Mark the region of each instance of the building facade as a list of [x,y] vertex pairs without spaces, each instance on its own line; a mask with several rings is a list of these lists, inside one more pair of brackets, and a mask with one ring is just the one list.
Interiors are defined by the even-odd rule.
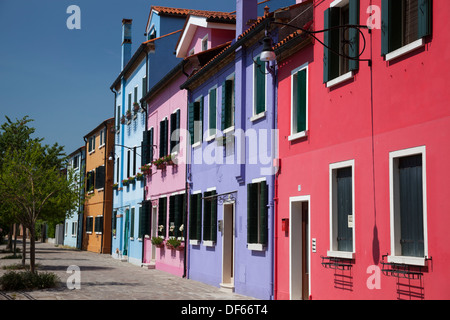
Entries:
[[[64,228],[64,237],[63,244],[74,248],[81,249],[82,241],[83,219],[84,205],[81,199],[76,209],[72,211],[70,217],[65,219]],[[73,152],[69,155],[68,164],[68,170],[72,170],[73,173],[77,179],[73,187],[81,192],[83,188],[85,169],[85,159],[86,155],[85,150],[85,146],[83,146]]]
[[101,123],[84,137],[86,153],[85,180],[85,191],[86,193],[84,205],[82,250],[106,254],[110,254],[111,250],[112,193],[113,183],[113,162],[109,160],[110,150],[113,150],[114,140],[114,118],[109,118]]
[[341,32],[327,31],[323,38],[324,46],[317,42],[278,61],[279,69],[278,120],[281,169],[277,178],[278,194],[276,223],[275,298],[280,299],[446,299],[450,294],[445,266],[450,254],[439,244],[448,242],[448,234],[442,227],[447,219],[443,213],[446,174],[444,157],[450,151],[442,138],[449,135],[449,110],[443,82],[433,80],[449,68],[449,54],[448,35],[439,27],[445,24],[444,12],[448,10],[448,3],[435,1],[351,1],[324,1],[314,6],[314,26],[316,30],[331,28],[338,25],[368,25],[372,30]]

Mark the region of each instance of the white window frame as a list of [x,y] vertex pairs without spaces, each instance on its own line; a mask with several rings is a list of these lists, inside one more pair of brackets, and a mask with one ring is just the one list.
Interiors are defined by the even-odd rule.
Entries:
[[[191,146],[193,149],[201,146],[202,145],[204,132],[203,131],[205,126],[204,125],[205,121],[204,116],[204,108],[205,110],[204,103],[204,97],[205,96],[201,95],[193,102],[200,102],[203,98],[203,111],[202,109],[203,115],[201,115],[199,116],[203,119],[202,123],[202,127],[200,133],[201,136],[199,141],[195,141],[196,128],[195,125],[195,118],[194,121],[194,144]],[[195,113],[195,105],[194,107],[194,115]],[[209,127],[209,124],[208,125]]]
[[100,149],[104,147],[106,143],[106,128],[104,128],[100,130],[99,140],[99,144],[98,149]]
[[[232,119],[231,123],[235,124],[235,118],[236,120],[235,113],[235,96],[236,92],[235,87],[236,81],[235,74],[234,72],[227,77],[226,76],[226,80],[232,80],[233,82],[232,101],[231,109],[232,113]],[[233,125],[223,130],[223,134],[225,134],[229,132],[234,132],[235,128],[235,125]]]
[[[95,232],[95,234],[100,235],[104,232],[102,231],[101,232],[95,231],[96,223],[97,225],[96,220],[96,218],[100,218],[101,216],[103,219],[103,215],[97,215],[99,216],[95,216],[94,219],[94,226],[93,230],[94,228],[93,232]],[[102,230],[103,230],[103,226],[102,225]]]
[[72,234],[71,232],[72,237],[76,237],[77,235],[78,223],[77,221],[73,221],[72,224]]
[[[268,99],[267,94],[268,77],[266,73],[264,74],[265,80],[265,84],[264,93],[265,99],[266,109],[258,114],[256,114],[256,97],[257,93],[256,86],[257,85],[255,76],[256,72],[260,72],[256,67],[256,63],[252,62],[252,79],[253,83],[252,90],[253,91],[252,95],[253,101],[252,116],[250,119],[252,122],[260,119],[265,117],[267,112],[267,103]],[[259,57],[260,59],[261,54],[260,54],[255,57],[254,61],[256,61]]]
[[[94,231],[95,227],[96,226],[92,225],[92,231],[86,231],[86,234],[92,234]],[[86,219],[88,219],[92,218],[92,221],[95,222],[94,216],[87,216]]]
[[[308,115],[309,109],[308,111],[309,95],[308,91],[309,81],[309,65],[310,64],[306,63],[301,66],[295,69],[291,73],[291,121],[290,134],[287,141],[292,141],[301,138],[306,137],[309,128],[308,123]],[[306,130],[299,132],[293,132],[295,121],[296,123],[296,117],[294,117],[294,111],[296,107],[296,96],[294,95],[296,92],[295,79],[296,77],[298,82],[298,79],[297,73],[306,69]]]
[[[345,161],[333,163],[329,165],[329,233],[330,239],[329,248],[330,248],[327,252],[327,256],[332,257],[350,259],[355,259],[355,242],[356,244],[355,231],[356,222],[355,215],[355,159]],[[335,183],[336,173],[335,173],[338,169],[350,167],[352,168],[352,213],[353,217],[352,238],[352,245],[353,247],[352,252],[340,251],[337,250],[336,234],[337,232],[337,213],[336,202],[334,196],[336,193],[336,185]]]
[[209,36],[208,38],[209,35],[208,34],[202,39],[201,44],[201,51],[205,51],[208,50],[208,40]]
[[[428,255],[428,247],[427,206],[426,159],[426,147],[423,146],[416,147],[395,151],[389,153],[389,178],[390,200],[390,239],[391,253],[388,257],[388,262],[395,263],[421,266],[425,266]],[[399,213],[397,208],[398,204],[398,199],[395,198],[398,175],[398,171],[395,169],[394,164],[395,160],[407,156],[417,155],[422,154],[422,179],[423,183],[422,187],[423,195],[423,217],[424,239],[424,257],[415,257],[401,256],[400,245],[398,242],[400,234],[400,228],[398,219]]]

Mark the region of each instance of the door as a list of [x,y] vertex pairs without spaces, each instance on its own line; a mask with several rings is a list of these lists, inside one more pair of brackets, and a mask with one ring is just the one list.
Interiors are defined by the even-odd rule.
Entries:
[[[157,231],[157,207],[152,207],[151,228],[151,237],[156,237],[158,236]],[[156,246],[154,245],[152,245],[151,254],[151,261],[155,261],[156,259]]]
[[223,244],[222,271],[222,282],[221,287],[229,289],[234,291],[234,203],[223,204],[223,228],[222,232]]
[[293,300],[305,300],[309,299],[309,200],[298,200],[296,201],[291,201],[290,208],[290,225],[289,230],[290,236],[290,298]]
[[126,209],[124,227],[124,244],[122,256],[126,256],[128,255],[128,251],[129,233],[129,209]]

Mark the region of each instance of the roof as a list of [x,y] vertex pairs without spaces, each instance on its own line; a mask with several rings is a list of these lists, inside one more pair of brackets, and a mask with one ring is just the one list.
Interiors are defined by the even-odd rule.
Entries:
[[107,123],[114,122],[115,117],[112,117],[107,119],[102,122],[87,134],[83,137],[86,138],[92,135],[96,132],[102,127],[104,127]]
[[151,12],[155,10],[158,14],[163,15],[182,17],[186,17],[189,15],[194,15],[199,16],[206,17],[208,22],[220,22],[224,23],[228,22],[231,23],[235,23],[236,17],[234,13],[230,13],[217,11],[197,10],[193,9],[175,8],[160,6],[153,6],[151,7],[146,27],[146,31],[150,22]]

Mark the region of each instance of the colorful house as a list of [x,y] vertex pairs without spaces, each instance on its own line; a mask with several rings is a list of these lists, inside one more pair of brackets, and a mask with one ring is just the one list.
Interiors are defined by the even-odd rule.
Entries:
[[85,190],[86,194],[85,198],[83,220],[83,232],[82,249],[93,252],[108,254],[111,252],[111,226],[113,174],[113,168],[112,161],[109,160],[110,150],[113,150],[114,140],[114,118],[109,118],[101,123],[84,137],[86,154],[85,177]]
[[[65,219],[64,228],[64,235],[63,244],[67,246],[76,248],[81,249],[82,240],[83,220],[84,203],[80,201],[76,209],[72,211],[70,217]],[[68,170],[72,170],[73,174],[77,177],[74,187],[78,190],[82,190],[84,180],[85,168],[85,146],[83,146],[69,154],[68,159]]]
[[444,81],[435,81],[450,68],[448,37],[444,27],[449,6],[448,2],[415,0],[407,1],[330,0],[314,4],[314,30],[326,29],[341,25],[368,25],[371,29],[328,31],[323,36],[316,34],[325,46],[317,42],[278,58],[278,114],[280,170],[277,179],[275,234],[275,299],[445,299],[450,297],[449,278],[446,267],[450,254],[442,244],[450,241],[445,227],[448,223],[445,212],[448,176],[444,160],[450,151],[446,139],[450,133],[450,110]]
[[[266,10],[263,16],[258,18],[258,1],[237,1],[236,22],[236,32],[232,43],[187,80],[181,87],[189,90],[189,125],[191,148],[191,157],[187,173],[190,192],[189,203],[189,229],[188,272],[189,278],[217,286],[223,289],[263,299],[271,299],[273,295],[273,212],[274,174],[273,161],[276,151],[274,131],[276,123],[275,77],[259,59],[262,48],[260,41],[264,38],[266,26],[273,14]],[[246,21],[253,21],[249,26]]]
[[186,135],[187,127],[187,91],[179,89],[186,79],[186,74],[194,69],[200,67],[219,52],[223,47],[210,48],[212,42],[210,34],[192,29],[201,28],[198,24],[222,24],[226,24],[226,30],[233,30],[235,18],[233,14],[198,10],[172,9],[171,10],[190,13],[184,26],[179,39],[200,35],[203,45],[193,49],[189,48],[190,55],[184,59],[178,59],[179,63],[149,91],[144,100],[147,105],[148,119],[147,143],[155,147],[150,150],[149,161],[153,159],[147,179],[146,196],[150,217],[150,231],[144,243],[144,263],[148,264],[149,268],[155,268],[180,276],[186,276],[185,241],[187,227],[186,208],[186,160],[187,152],[186,147],[187,139]]
[[143,132],[146,136],[147,120],[147,109],[141,106],[141,100],[147,94],[147,89],[152,86],[178,62],[172,52],[177,40],[177,36],[185,21],[186,14],[173,15],[167,12],[165,7],[153,6],[150,11],[148,23],[146,27],[147,41],[141,43],[135,53],[131,56],[131,20],[123,19],[122,62],[121,72],[111,87],[115,95],[116,137],[114,153],[115,167],[115,184],[113,218],[113,241],[112,256],[140,266],[143,261],[143,242],[147,226],[147,206],[143,202],[146,181],[141,166],[147,163],[142,155],[147,152],[148,146],[143,144]]

